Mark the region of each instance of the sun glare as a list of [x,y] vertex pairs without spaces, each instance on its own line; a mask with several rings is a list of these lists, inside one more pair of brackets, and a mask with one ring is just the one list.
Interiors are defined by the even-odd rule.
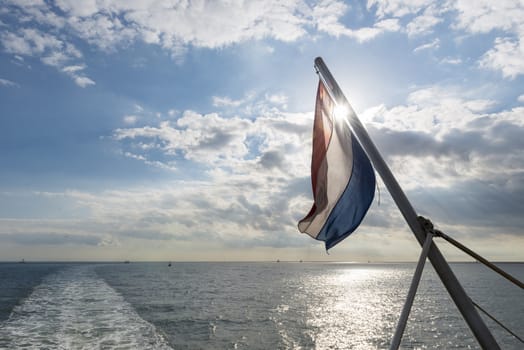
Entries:
[[346,117],[349,112],[349,109],[344,105],[336,105],[334,108],[334,114],[333,112],[334,118],[335,120],[339,120],[342,118]]

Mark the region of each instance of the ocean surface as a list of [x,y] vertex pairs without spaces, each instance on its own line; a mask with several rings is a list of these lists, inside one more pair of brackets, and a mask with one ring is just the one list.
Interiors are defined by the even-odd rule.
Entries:
[[[415,268],[414,264],[289,263],[172,263],[135,263],[104,264],[40,263],[0,263],[0,349],[388,349]],[[478,345],[429,263],[427,263],[401,346],[405,349],[479,349]],[[473,263],[451,264],[470,297],[520,336],[524,338],[524,292],[480,264]],[[524,349],[524,344],[507,333],[490,319],[484,319],[503,349]],[[520,280],[524,280],[524,264],[498,264]]]

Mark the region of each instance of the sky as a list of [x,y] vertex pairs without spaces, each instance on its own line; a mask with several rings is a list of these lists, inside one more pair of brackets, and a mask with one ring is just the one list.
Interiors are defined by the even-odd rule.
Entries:
[[[379,177],[374,202],[358,230],[326,254],[323,243],[298,232],[297,223],[312,207],[310,174],[312,121],[318,78],[312,65],[315,57],[322,56],[419,215],[430,218],[436,227],[492,261],[523,261],[524,253],[524,1],[476,1],[384,0],[355,1],[319,0],[245,1],[121,0],[0,0],[0,261],[36,260],[135,261],[309,260],[342,261],[417,261],[420,249]],[[449,260],[469,260],[465,255],[437,237],[436,242]]]

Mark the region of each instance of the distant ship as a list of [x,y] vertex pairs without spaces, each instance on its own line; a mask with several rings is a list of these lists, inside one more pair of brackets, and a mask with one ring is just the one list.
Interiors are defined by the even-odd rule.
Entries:
[[124,262],[125,264],[129,264],[131,262],[129,260],[125,260]]
[[171,267],[172,265],[171,261],[170,263],[169,261],[168,266]]

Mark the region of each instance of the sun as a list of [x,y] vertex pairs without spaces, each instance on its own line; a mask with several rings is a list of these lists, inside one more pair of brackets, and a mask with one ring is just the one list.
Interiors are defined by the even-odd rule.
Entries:
[[334,108],[333,113],[334,119],[337,120],[344,120],[348,115],[350,111],[348,107],[345,105],[341,104],[337,104]]

